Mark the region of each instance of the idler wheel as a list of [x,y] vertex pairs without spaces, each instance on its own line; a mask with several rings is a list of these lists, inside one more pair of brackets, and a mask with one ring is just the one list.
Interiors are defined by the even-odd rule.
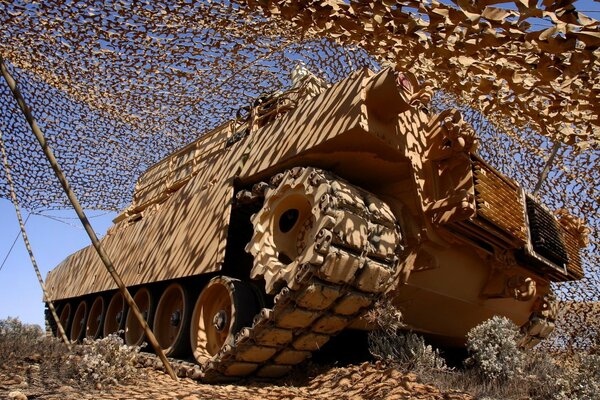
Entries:
[[86,337],[91,339],[95,339],[101,337],[102,333],[102,328],[104,320],[105,314],[105,301],[102,296],[98,296],[94,301],[91,306],[87,320],[86,331]]
[[76,342],[81,340],[85,334],[86,322],[88,311],[88,309],[86,301],[81,301],[78,306],[75,312],[72,323],[71,330],[70,338],[72,342]]
[[112,297],[109,303],[106,313],[103,332],[104,336],[116,333],[123,329],[125,324],[126,308],[126,304],[122,295],[118,290]]
[[[61,311],[60,312],[59,321],[63,328],[65,332],[65,336],[66,334],[68,338],[72,314],[71,316],[71,304],[69,303],[65,303],[62,307]],[[58,338],[59,334],[59,333],[58,326],[55,333]]]
[[253,289],[249,284],[236,279],[224,276],[220,276],[212,279],[201,292],[196,302],[192,316],[190,331],[190,340],[192,351],[196,360],[201,364],[207,362],[225,346],[233,344],[235,336],[243,327],[252,326],[253,317],[261,310]]
[[[126,320],[125,339],[125,343],[130,346],[140,346],[145,338],[144,328],[139,323],[131,309],[128,309]],[[154,300],[148,288],[143,287],[138,290],[133,298],[140,311],[144,317],[145,321],[151,326],[151,322],[153,318],[154,306]]]
[[186,291],[180,284],[174,283],[166,288],[159,301],[156,311],[153,327],[153,331],[159,344],[167,356],[174,356],[183,353],[188,343],[187,336],[189,331],[187,329],[190,305]]

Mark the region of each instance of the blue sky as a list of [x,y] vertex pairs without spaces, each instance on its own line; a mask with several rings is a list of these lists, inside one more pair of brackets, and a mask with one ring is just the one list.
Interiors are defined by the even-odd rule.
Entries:
[[[24,322],[38,324],[44,327],[44,307],[42,301],[42,291],[38,282],[28,254],[20,235],[14,247],[0,271],[0,320],[9,316],[18,317]],[[53,268],[67,256],[73,252],[88,245],[90,241],[73,210],[47,211],[48,217],[37,215],[31,215],[26,225],[26,230],[38,265],[44,278],[49,270]],[[0,199],[0,265],[5,258],[10,248],[20,231],[15,211],[12,203],[5,199]],[[88,211],[88,216],[92,225],[99,236],[103,236],[116,214],[115,212]],[[27,218],[28,212],[22,209],[23,219]]]
[[[10,316],[18,317],[24,322],[44,325],[44,318],[41,288],[38,283],[22,239],[19,237],[0,271],[0,319]],[[33,214],[29,219],[26,227],[32,247],[43,276],[71,253],[89,244],[89,240],[72,210],[46,212],[51,218]],[[4,199],[0,199],[0,265],[4,260],[19,231],[17,219],[12,203]],[[89,211],[90,221],[99,236],[103,236],[116,214],[97,211]],[[577,8],[595,19],[600,19],[600,3],[590,0],[580,0],[575,3]],[[23,209],[24,219],[29,214]]]

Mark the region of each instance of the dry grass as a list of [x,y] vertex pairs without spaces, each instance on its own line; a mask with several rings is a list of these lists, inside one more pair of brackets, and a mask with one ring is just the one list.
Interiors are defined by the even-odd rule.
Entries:
[[72,371],[67,362],[70,353],[66,345],[57,339],[44,336],[42,329],[37,325],[24,324],[16,318],[8,318],[0,321],[0,365],[6,370],[10,370],[33,363],[38,365],[42,373],[52,378],[61,379],[72,375]]
[[[514,330],[503,321],[497,327],[498,321],[487,323],[471,332],[471,359],[486,360],[485,364],[478,362],[459,368],[448,368],[439,352],[414,333],[398,330],[400,314],[387,302],[381,302],[371,317],[381,316],[380,321],[388,324],[370,336],[370,350],[379,360],[376,365],[385,365],[380,370],[398,369],[403,373],[415,372],[420,381],[448,392],[458,390],[482,399],[517,399],[594,400],[600,398],[600,348],[597,344],[587,351],[572,353],[549,352],[542,350],[523,351],[513,346]],[[40,327],[23,324],[17,319],[0,320],[0,377],[26,376],[34,365],[43,381],[36,385],[47,391],[66,385],[79,388],[84,393],[97,389],[100,385],[107,386],[128,381],[139,381],[141,369],[135,368],[139,349],[124,346],[120,338],[113,336],[75,346],[71,352],[58,340],[44,336]],[[496,363],[504,363],[514,370],[499,376],[496,369],[487,368]],[[335,376],[329,376],[326,381],[335,381]],[[349,375],[361,374],[358,370]],[[315,371],[319,375],[324,371]],[[507,357],[513,361],[506,362]]]
[[415,372],[423,382],[433,385],[442,390],[457,389],[482,399],[528,399],[551,400],[600,400],[600,348],[597,344],[585,351],[569,352],[550,352],[544,349],[525,350],[518,347],[519,337],[519,328],[506,318],[496,317],[476,327],[469,333],[467,346],[470,355],[461,368],[448,368],[444,362],[440,352],[425,343],[424,339],[414,333],[401,331],[402,322],[393,318],[400,318],[400,312],[390,303],[385,301],[378,304],[375,310],[370,313],[371,322],[377,322],[381,329],[370,334],[369,339],[370,351],[376,358],[405,372]]
[[84,389],[90,387],[96,387],[100,384],[113,384],[130,381],[138,377],[139,371],[136,367],[139,349],[124,345],[122,339],[115,335],[94,341],[85,339],[83,344],[75,346],[70,351],[66,345],[56,338],[45,336],[41,328],[36,325],[24,324],[16,318],[0,319],[0,369],[7,375],[25,375],[32,365],[39,369],[39,374],[49,386],[60,386],[66,384]]

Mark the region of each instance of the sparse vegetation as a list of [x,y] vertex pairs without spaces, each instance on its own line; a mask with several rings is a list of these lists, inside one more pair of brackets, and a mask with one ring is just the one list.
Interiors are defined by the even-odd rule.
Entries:
[[[449,368],[438,350],[427,344],[424,339],[415,333],[406,331],[401,319],[401,313],[388,301],[382,301],[366,316],[382,328],[369,334],[370,352],[386,366],[382,371],[396,368],[402,372],[414,372],[422,382],[433,385],[442,390],[459,390],[481,399],[590,400],[600,398],[600,347],[596,344],[586,351],[571,353],[550,352],[544,349],[523,350],[517,346],[519,339],[517,327],[505,318],[495,317],[474,328],[468,336],[469,357],[463,368]],[[0,377],[26,376],[34,366],[44,378],[44,387],[76,386],[85,391],[134,380],[141,374],[136,367],[139,349],[123,345],[123,340],[114,334],[99,340],[86,340],[71,351],[57,339],[46,337],[39,326],[24,324],[15,318],[0,320]]]
[[140,347],[127,346],[119,336],[115,334],[111,334],[104,338],[96,340],[84,339],[83,344],[75,349],[76,354],[69,355],[69,361],[74,367],[75,375],[82,381],[88,381],[98,384],[115,384],[122,382],[130,381],[137,377],[139,371],[136,367]]
[[471,376],[471,384],[475,384],[470,391],[492,398],[514,399],[519,398],[563,400],[588,400],[600,398],[600,358],[595,353],[594,349],[575,353],[561,352],[550,353],[541,349],[526,350],[517,346],[520,338],[518,327],[508,319],[501,317],[494,317],[472,329],[467,336],[467,348],[471,355],[465,362],[467,369],[458,373]]
[[474,368],[482,374],[485,379],[492,381],[497,379],[501,381],[506,381],[514,378],[523,375],[526,361],[525,353],[519,349],[517,341],[520,334],[519,329],[512,321],[505,317],[496,316],[475,327],[467,334],[467,349],[471,355],[464,363],[469,367]]
[[39,363],[42,369],[52,369],[58,372],[64,372],[64,361],[68,354],[68,350],[65,344],[57,339],[48,337],[44,335],[43,331],[39,325],[23,324],[18,318],[8,318],[0,321],[0,363],[5,366],[17,363],[21,363],[30,362]]
[[438,350],[427,344],[424,339],[415,333],[402,330],[401,312],[388,301],[380,301],[366,316],[369,321],[378,325],[380,329],[369,334],[369,350],[377,359],[395,366],[406,372],[414,372],[425,382],[436,386],[443,390],[458,389],[482,399],[587,400],[600,399],[600,346],[595,345],[589,351],[567,352],[550,352],[545,349],[526,350],[519,347],[520,332],[518,327],[509,319],[497,316],[473,328],[467,336],[467,348],[469,355],[462,368],[449,368]]
[[446,370],[446,363],[438,350],[427,344],[421,336],[409,331],[403,330],[402,314],[388,299],[378,301],[375,307],[365,316],[371,323],[375,323],[380,329],[373,331],[369,333],[369,350],[373,356],[380,360],[389,362],[407,371],[424,372],[432,370]]
[[23,324],[18,318],[8,318],[0,321],[0,373],[5,376],[14,376],[21,380],[33,364],[40,374],[50,386],[75,385],[82,387],[125,382],[137,377],[138,371],[136,367],[139,348],[124,345],[122,339],[115,334],[96,341],[85,339],[83,345],[75,346],[70,351],[67,346],[58,339],[46,336],[38,325]]
[[9,318],[0,321],[0,362],[4,363],[10,359],[22,356],[30,356],[44,347],[39,345],[43,338],[43,330],[37,325],[24,324],[17,318]]

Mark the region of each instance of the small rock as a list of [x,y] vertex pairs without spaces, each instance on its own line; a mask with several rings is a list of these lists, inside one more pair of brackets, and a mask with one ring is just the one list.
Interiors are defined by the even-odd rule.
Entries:
[[36,372],[40,370],[40,366],[36,364],[33,364],[29,366],[28,369],[31,372]]
[[74,388],[70,386],[65,385],[60,387],[57,390],[57,392],[62,393],[73,392],[74,390]]
[[385,373],[390,379],[399,380],[401,380],[404,374],[402,372],[395,368],[391,368],[387,370],[386,369]]
[[349,388],[352,386],[351,383],[350,379],[348,377],[344,377],[338,381],[338,387],[345,388]]
[[189,395],[184,397],[180,400],[202,400],[197,396],[193,395]]
[[197,380],[203,377],[203,374],[200,368],[198,367],[199,368],[195,368],[188,371],[188,377],[192,379]]
[[95,389],[97,390],[101,390],[102,388],[102,384],[99,382],[98,381],[95,385]]
[[13,391],[8,394],[8,398],[10,399],[19,400],[27,400],[27,396],[22,393],[23,392],[17,391]]
[[34,353],[34,354],[25,358],[26,361],[36,363],[40,363],[42,358],[40,354],[38,353]]

